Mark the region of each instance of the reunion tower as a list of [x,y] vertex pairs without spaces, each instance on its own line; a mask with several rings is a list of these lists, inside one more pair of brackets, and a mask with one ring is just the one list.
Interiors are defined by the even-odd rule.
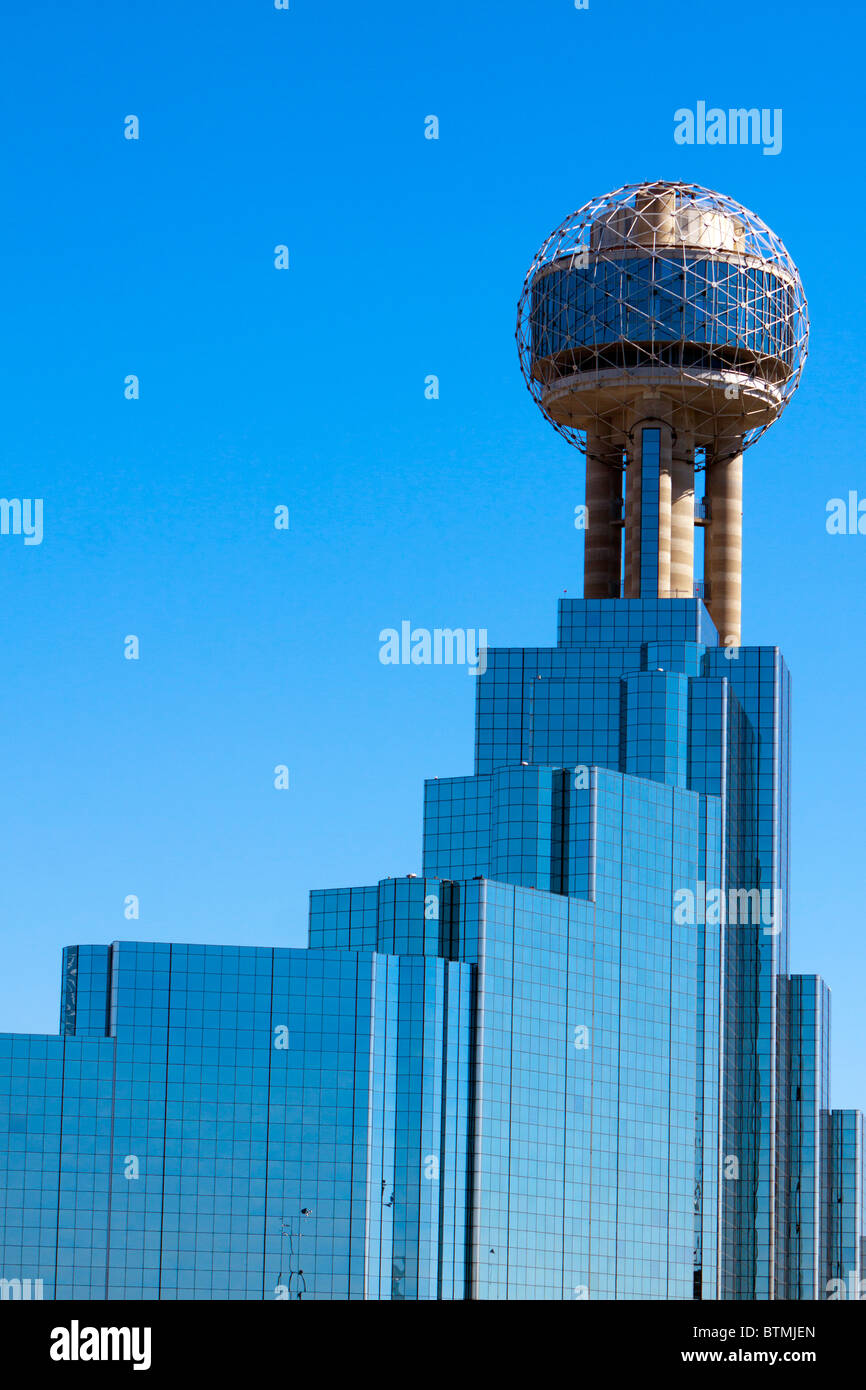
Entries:
[[[540,408],[557,429],[586,452],[587,521],[584,598],[690,598],[701,591],[723,644],[741,644],[742,454],[779,416],[797,388],[807,352],[809,318],[798,270],[780,240],[759,218],[731,199],[690,183],[656,181],[630,185],[591,201],[564,221],[545,241],[531,265],[520,302],[517,335],[524,377]],[[705,527],[703,591],[695,589],[695,526]],[[706,472],[705,496],[696,509],[695,478],[701,468]]]

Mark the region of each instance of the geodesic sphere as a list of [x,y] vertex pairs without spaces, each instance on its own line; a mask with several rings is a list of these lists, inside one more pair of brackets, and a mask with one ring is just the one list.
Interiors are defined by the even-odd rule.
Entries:
[[759,218],[731,199],[696,185],[658,181],[627,186],[584,205],[548,237],[530,265],[519,304],[517,335],[522,370],[529,389],[545,415],[564,436],[583,449],[587,429],[615,445],[625,441],[635,422],[650,413],[669,419],[674,428],[694,434],[695,445],[722,457],[752,444],[781,413],[797,388],[807,354],[808,322],[806,299],[797,269],[781,241]]

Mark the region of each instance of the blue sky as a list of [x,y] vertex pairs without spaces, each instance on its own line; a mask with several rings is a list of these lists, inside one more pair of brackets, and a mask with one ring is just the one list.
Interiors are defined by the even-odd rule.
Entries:
[[[601,0],[419,5],[292,0],[289,13],[267,1],[41,5],[5,17],[0,75],[3,192],[2,496],[44,498],[43,545],[0,536],[3,663],[0,728],[4,794],[0,863],[0,1027],[55,1032],[62,944],[128,938],[285,945],[305,943],[307,891],[419,870],[422,778],[471,772],[474,683],[463,668],[382,667],[378,631],[398,624],[487,628],[492,645],[552,643],[557,595],[580,592],[582,560],[573,507],[582,500],[582,460],[541,419],[520,378],[512,332],[523,275],[539,243],[566,214],[601,191],[650,177],[693,179],[745,202],[781,234],[804,276],[813,325],[810,363],[788,414],[746,458],[744,642],[779,644],[795,674],[793,968],[823,973],[833,989],[834,1104],[866,1103],[860,1027],[866,968],[862,945],[866,536],[827,536],[826,501],[866,487],[863,447],[862,240],[862,12],[852,5],[689,6]],[[697,103],[783,109],[783,150],[674,144],[674,110]],[[273,767],[289,765],[291,791],[273,790]],[[290,532],[273,530],[273,508],[290,507]],[[141,660],[123,660],[123,638],[140,637]],[[128,113],[141,118],[140,141],[122,138]],[[140,376],[141,400],[123,399],[127,374]],[[124,921],[123,901],[138,894],[141,920]],[[285,243],[292,269],[274,270],[274,245]],[[428,114],[440,119],[440,140],[423,139]],[[429,373],[441,378],[440,400],[424,398]]]

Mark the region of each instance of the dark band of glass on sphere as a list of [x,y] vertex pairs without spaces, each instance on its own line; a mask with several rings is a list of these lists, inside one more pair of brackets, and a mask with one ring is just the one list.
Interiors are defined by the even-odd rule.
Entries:
[[[562,267],[545,271],[533,281],[530,324],[532,376],[544,382],[567,366],[577,371],[609,366],[693,365],[696,361],[720,368],[747,362],[767,381],[785,380],[793,371],[792,287],[770,270],[704,259],[679,264],[649,258],[600,261],[587,268]],[[716,361],[706,356],[707,345],[721,349]],[[623,348],[618,354],[606,351],[617,344]]]

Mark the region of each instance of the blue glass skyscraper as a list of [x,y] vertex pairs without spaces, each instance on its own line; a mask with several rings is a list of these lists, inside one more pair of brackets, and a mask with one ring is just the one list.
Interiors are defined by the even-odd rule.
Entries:
[[[557,243],[531,270],[527,288],[529,377],[551,419],[586,434],[588,518],[584,599],[560,599],[556,646],[489,650],[478,682],[474,774],[426,783],[422,875],[312,893],[308,950],[117,943],[65,951],[59,1036],[0,1036],[1,1271],[4,1297],[260,1299],[816,1299],[851,1296],[863,1273],[862,1115],[829,1104],[829,991],[820,979],[788,972],[790,680],[779,650],[740,645],[738,491],[743,448],[779,411],[801,365],[793,274],[725,201],[679,185],[647,185],[591,209],[584,244]],[[695,532],[706,531],[704,588],[693,592]],[[706,470],[707,499],[694,499],[695,467]]]

